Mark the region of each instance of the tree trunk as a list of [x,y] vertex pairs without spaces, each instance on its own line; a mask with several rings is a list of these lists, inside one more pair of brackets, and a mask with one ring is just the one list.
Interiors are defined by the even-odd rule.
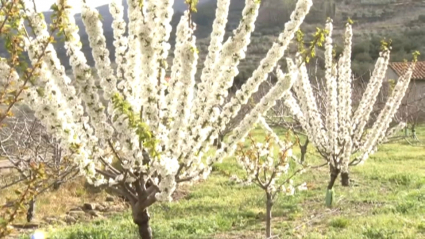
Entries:
[[35,197],[33,197],[29,202],[29,206],[27,212],[27,221],[28,223],[32,221],[35,215]]
[[327,189],[330,190],[332,189],[335,182],[340,172],[341,171],[332,165],[330,165],[330,181],[329,181]]
[[148,211],[148,209],[146,209],[142,211],[134,211],[137,210],[137,207],[133,207],[133,222],[138,226],[139,234],[141,239],[152,239],[153,237],[151,228],[149,224],[150,217]]
[[271,227],[272,211],[273,201],[271,193],[267,192],[266,193],[267,198],[266,207],[266,239],[271,238],[272,234]]
[[301,163],[304,163],[305,159],[305,156],[307,152],[307,148],[309,141],[308,139],[307,139],[304,145],[300,145],[299,148],[300,146],[301,155],[300,159]]
[[346,186],[344,187],[350,186],[349,177],[349,172],[342,172],[341,175],[341,182],[342,186]]
[[418,140],[416,133],[415,123],[414,125],[413,123],[411,129],[412,133],[412,137],[414,140]]
[[217,136],[219,137],[215,139],[213,143],[213,146],[217,147],[219,150],[222,146],[222,142],[224,139],[224,134],[221,133]]
[[333,187],[340,171],[339,169],[330,164],[330,180],[327,189],[325,201],[326,202],[326,206],[330,208],[332,207],[332,204],[334,196]]

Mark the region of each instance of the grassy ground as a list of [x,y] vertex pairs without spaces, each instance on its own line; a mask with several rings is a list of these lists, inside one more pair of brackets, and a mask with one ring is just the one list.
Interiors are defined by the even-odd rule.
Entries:
[[[324,206],[325,189],[328,178],[326,168],[306,173],[296,181],[307,181],[310,190],[297,193],[293,196],[280,196],[274,206],[273,217],[273,233],[281,238],[395,238],[425,238],[425,148],[421,146],[412,146],[402,141],[384,145],[364,165],[352,168],[351,176],[354,181],[351,187],[344,188],[337,184],[335,188],[336,196],[333,209],[329,209]],[[243,173],[233,159],[229,159],[220,164],[216,165],[212,174],[207,181],[198,183],[194,186],[180,189],[179,193],[180,199],[174,202],[154,205],[150,211],[155,238],[163,239],[192,239],[210,238],[215,239],[264,238],[265,228],[264,214],[265,210],[265,197],[260,189],[254,186],[241,186],[230,182],[228,174],[239,174]],[[108,220],[95,222],[89,225],[77,225],[70,227],[58,228],[50,232],[50,238],[65,239],[138,238],[129,213]],[[307,159],[317,163],[321,162],[319,157],[311,147]],[[417,133],[420,138],[425,139],[425,127]]]

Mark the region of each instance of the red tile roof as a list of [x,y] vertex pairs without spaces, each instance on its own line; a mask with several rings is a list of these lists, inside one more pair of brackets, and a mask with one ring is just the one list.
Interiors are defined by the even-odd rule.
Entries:
[[[425,80],[425,61],[418,61],[416,64],[412,77],[412,80]],[[410,63],[400,62],[392,62],[391,64],[390,62],[390,67],[400,76],[404,74],[407,70]]]

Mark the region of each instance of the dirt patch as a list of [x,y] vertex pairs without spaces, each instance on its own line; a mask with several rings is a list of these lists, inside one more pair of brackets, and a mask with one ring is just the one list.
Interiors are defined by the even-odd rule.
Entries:
[[0,175],[3,175],[11,172],[12,170],[13,165],[7,160],[0,160]]
[[174,192],[172,195],[173,201],[178,201],[186,198],[186,196],[190,193],[189,188],[189,186],[179,186]]
[[[263,239],[265,236],[265,232],[261,233],[259,233],[257,229],[257,231],[250,231],[244,230],[246,231],[239,231],[220,233],[213,236],[212,239]],[[207,237],[210,238],[212,238],[211,237]]]
[[105,219],[128,210],[128,205],[123,201],[115,197],[108,196],[101,202],[87,202],[81,205],[70,208],[65,214],[59,215],[54,215],[48,214],[40,219],[40,215],[34,222],[28,223],[15,223],[11,225],[14,231],[11,235],[6,238],[10,239],[14,239],[19,238],[23,234],[27,234],[33,232],[35,229],[42,228],[53,225],[54,226],[63,226],[72,225],[77,223],[86,222]]

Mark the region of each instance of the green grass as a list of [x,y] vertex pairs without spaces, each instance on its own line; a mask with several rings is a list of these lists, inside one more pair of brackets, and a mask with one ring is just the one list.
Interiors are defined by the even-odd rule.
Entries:
[[[333,208],[329,209],[324,206],[325,189],[328,177],[326,168],[308,172],[296,180],[300,182],[305,181],[310,185],[310,189],[290,197],[281,195],[277,200],[273,209],[273,233],[281,238],[369,238],[374,239],[425,238],[425,148],[421,146],[412,146],[403,141],[380,146],[379,151],[369,158],[364,165],[351,168],[351,177],[354,181],[351,187],[344,188],[337,184],[335,188],[336,195]],[[243,172],[233,159],[227,159],[223,163],[215,165],[212,175],[207,180],[186,188],[180,193],[184,195],[180,200],[169,203],[157,204],[150,209],[151,223],[155,238],[185,239],[216,238],[264,238],[265,228],[264,214],[265,210],[265,197],[260,189],[254,186],[240,186],[229,181],[228,174],[242,174]],[[136,229],[132,222],[130,212],[107,220],[61,228],[51,232],[49,238],[74,239],[129,238],[137,238]],[[321,162],[320,156],[310,148],[307,160],[314,163]],[[418,133],[419,138],[425,138],[425,128],[421,128]],[[257,136],[262,133],[256,130]]]

